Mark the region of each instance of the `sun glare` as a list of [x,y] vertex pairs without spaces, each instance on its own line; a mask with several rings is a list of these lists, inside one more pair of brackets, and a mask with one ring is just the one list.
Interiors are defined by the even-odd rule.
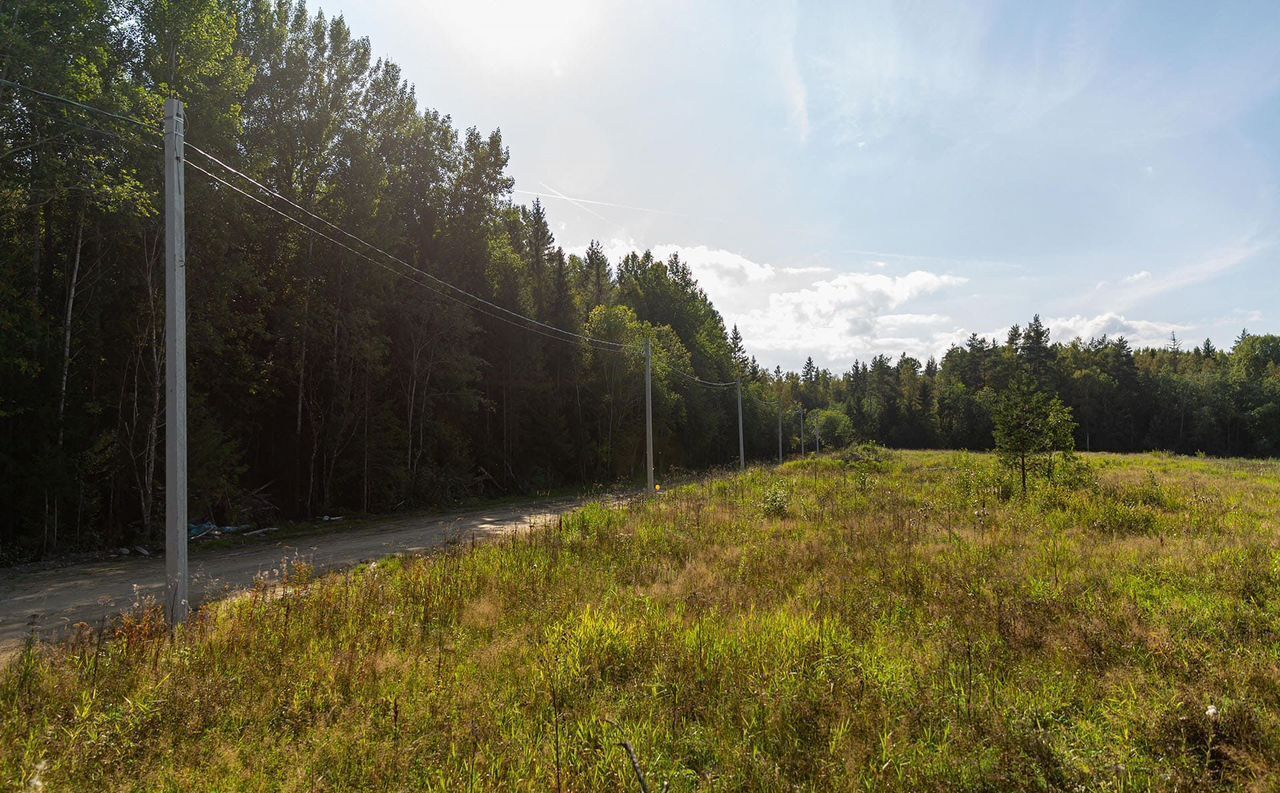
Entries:
[[528,76],[561,76],[567,64],[573,63],[575,52],[586,45],[588,35],[600,17],[599,5],[583,0],[553,0],[541,3],[514,3],[480,0],[479,2],[430,4],[424,8],[428,24],[438,26],[440,35],[475,66],[489,70],[509,73],[518,69]]

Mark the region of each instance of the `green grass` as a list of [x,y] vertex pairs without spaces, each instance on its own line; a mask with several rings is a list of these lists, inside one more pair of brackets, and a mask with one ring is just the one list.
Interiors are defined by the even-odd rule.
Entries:
[[810,460],[689,485],[621,509],[591,506],[532,534],[435,557],[394,560],[315,580],[305,568],[212,609],[170,638],[150,611],[137,611],[102,644],[87,632],[63,645],[34,647],[0,672],[0,784],[21,790],[37,778],[47,789],[228,790],[637,790],[625,740],[652,790],[931,789],[1276,789],[1280,784],[1280,469],[1276,462],[1096,455],[1072,487],[1039,484],[1024,501],[986,455],[899,452],[884,458]]

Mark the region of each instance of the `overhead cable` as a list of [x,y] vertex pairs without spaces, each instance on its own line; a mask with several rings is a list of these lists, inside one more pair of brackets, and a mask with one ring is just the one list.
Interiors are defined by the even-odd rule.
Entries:
[[540,327],[550,332],[608,347],[621,349],[627,346],[621,343],[595,338],[557,327],[512,310],[467,291],[382,249],[370,242],[346,230],[286,197],[193,144],[187,143],[186,147],[198,153],[233,174],[350,239],[409,269],[454,292],[531,325]]
[[[188,161],[186,164],[217,182],[320,237],[367,261],[423,287],[440,296],[476,310],[486,315],[521,328],[558,341],[573,343],[580,341],[600,351],[615,352],[620,351],[611,347],[600,347],[595,344],[596,340],[584,336],[575,341],[543,331],[536,327],[525,326],[505,317],[485,312],[457,297],[441,290],[431,284],[412,277],[407,273],[350,246],[338,239],[315,228],[214,174],[193,162]],[[410,269],[417,274],[423,272],[415,268]]]

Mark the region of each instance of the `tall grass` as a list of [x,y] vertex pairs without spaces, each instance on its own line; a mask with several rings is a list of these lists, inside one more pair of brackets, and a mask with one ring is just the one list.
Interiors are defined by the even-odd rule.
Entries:
[[206,610],[172,636],[146,608],[127,617],[104,642],[87,630],[60,646],[35,645],[0,672],[0,780],[12,790],[42,783],[46,789],[457,790],[637,790],[641,774],[651,790],[918,789],[1176,789],[1280,786],[1280,467],[1274,463],[1092,455],[1090,471],[1021,498],[985,455],[897,453],[802,461],[688,485],[629,507],[590,506],[524,535],[437,556],[388,560],[324,578],[288,565],[248,594]]

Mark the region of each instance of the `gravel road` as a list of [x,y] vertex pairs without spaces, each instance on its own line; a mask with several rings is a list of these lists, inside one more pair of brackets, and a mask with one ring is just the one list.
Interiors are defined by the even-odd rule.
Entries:
[[[428,552],[455,542],[470,542],[525,529],[569,511],[583,502],[564,500],[439,515],[397,516],[364,522],[352,527],[230,549],[203,549],[195,542],[189,556],[192,599],[195,606],[250,586],[258,573],[278,568],[284,557],[312,563],[319,571],[337,569],[390,555]],[[58,568],[34,570],[0,569],[0,660],[12,655],[33,631],[45,638],[55,638],[80,621],[95,626],[128,609],[140,595],[162,598],[164,585],[164,557],[131,556]]]

